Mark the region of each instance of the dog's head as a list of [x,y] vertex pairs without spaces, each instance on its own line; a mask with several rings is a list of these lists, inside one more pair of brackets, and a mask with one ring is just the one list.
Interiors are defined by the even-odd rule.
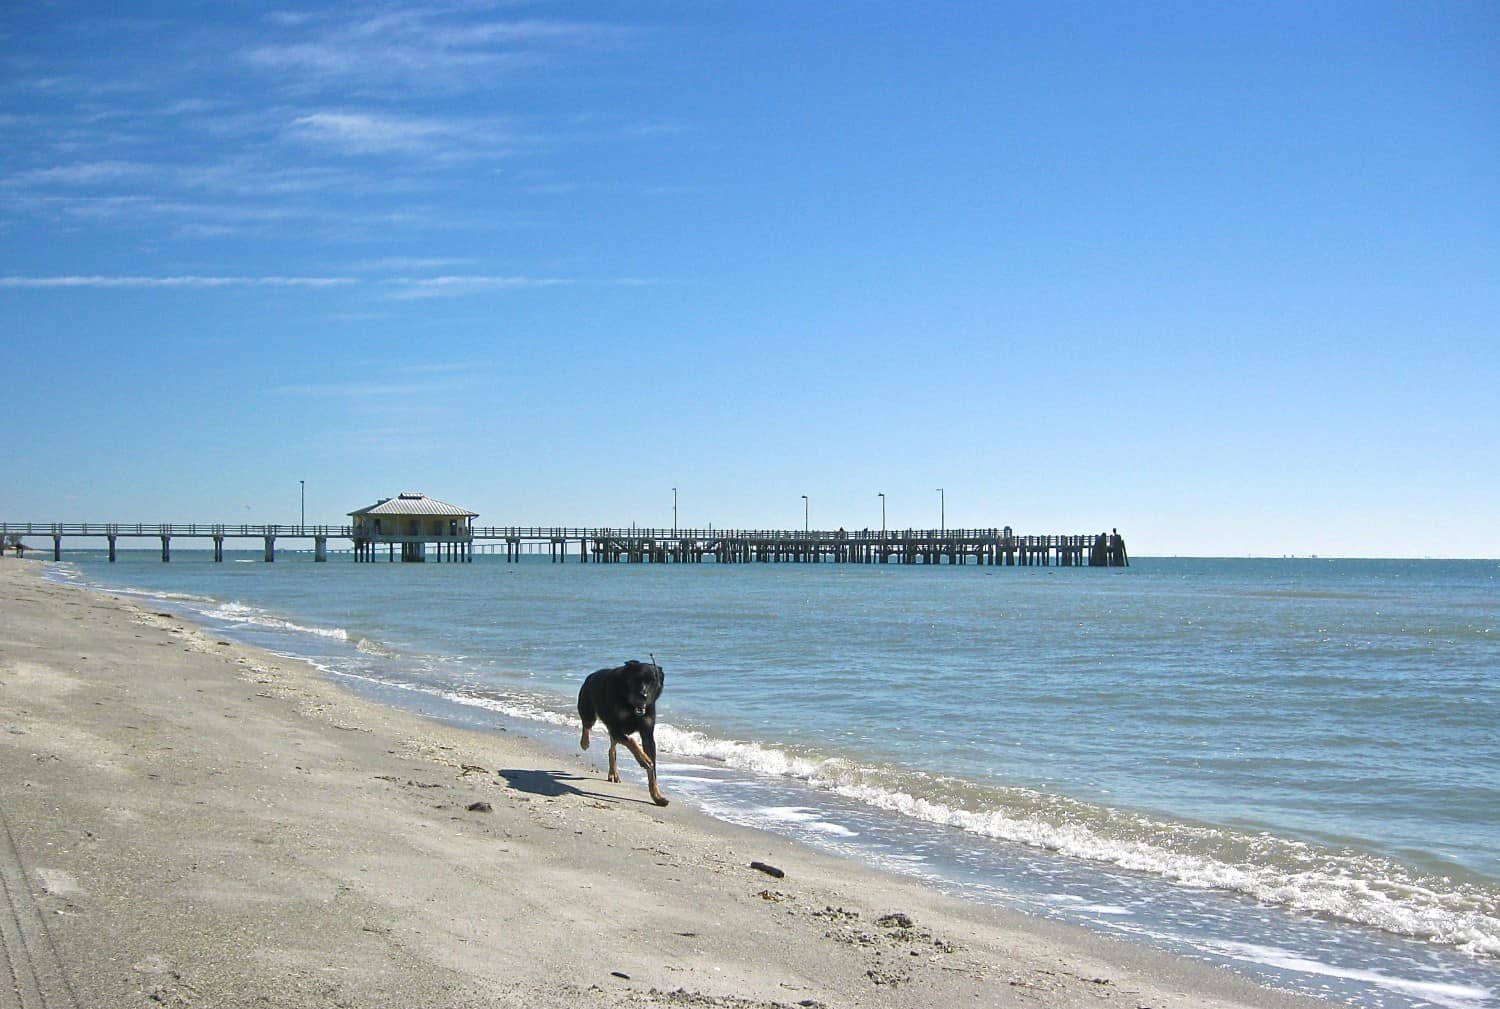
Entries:
[[660,666],[653,663],[644,663],[637,660],[628,660],[624,668],[625,698],[636,715],[644,715],[647,709],[656,701],[662,690],[664,683],[664,673]]

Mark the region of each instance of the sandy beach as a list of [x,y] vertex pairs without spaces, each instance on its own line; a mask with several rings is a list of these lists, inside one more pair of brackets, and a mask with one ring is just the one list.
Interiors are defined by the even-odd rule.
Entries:
[[42,580],[38,562],[0,558],[0,927],[0,1006],[555,1007],[597,1006],[750,1007],[793,1006],[1265,1007],[1321,1005],[1255,987],[1224,972],[1059,925],[950,898],[894,876],[711,819],[680,801],[661,809],[649,803],[639,768],[622,761],[623,784],[604,781],[602,748],[566,756],[514,734],[467,732],[357,699],[305,665],[227,642],[181,620],[120,599]]

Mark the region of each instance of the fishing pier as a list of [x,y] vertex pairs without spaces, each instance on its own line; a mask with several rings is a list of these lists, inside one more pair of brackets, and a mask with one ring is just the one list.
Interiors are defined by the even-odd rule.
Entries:
[[503,555],[509,563],[531,555],[547,555],[555,564],[574,559],[583,563],[789,563],[1127,567],[1125,544],[1119,534],[1019,535],[1008,528],[905,530],[738,530],[647,528],[476,526],[450,519],[426,528],[406,532],[400,525],[375,533],[367,524],[319,525],[160,523],[156,524],[0,522],[0,540],[14,544],[26,538],[51,539],[53,560],[62,560],[64,538],[103,540],[113,563],[120,541],[158,541],[162,562],[170,562],[173,543],[188,541],[212,548],[214,561],[223,562],[226,546],[259,548],[266,563],[275,561],[277,548],[292,542],[312,549],[315,561],[327,561],[330,542],[349,542],[357,560],[372,561],[386,553],[391,561],[469,562],[476,554]]

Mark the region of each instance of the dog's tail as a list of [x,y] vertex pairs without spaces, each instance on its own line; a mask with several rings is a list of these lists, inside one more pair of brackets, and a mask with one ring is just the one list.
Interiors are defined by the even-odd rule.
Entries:
[[597,714],[587,684],[580,689],[578,700],[578,711],[582,724],[580,743],[581,749],[588,750],[590,741],[590,731],[597,719]]

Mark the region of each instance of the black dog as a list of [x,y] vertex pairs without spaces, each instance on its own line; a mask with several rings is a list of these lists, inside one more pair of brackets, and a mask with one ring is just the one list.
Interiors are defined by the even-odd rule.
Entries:
[[[598,670],[587,677],[579,692],[578,709],[582,723],[581,748],[587,750],[590,744],[590,731],[597,719],[603,722],[610,736],[608,781],[619,783],[616,746],[624,744],[647,772],[649,793],[656,805],[665,806],[669,803],[660,791],[657,778],[654,732],[657,700],[664,686],[664,672],[657,664],[630,660],[622,666]],[[630,734],[638,731],[641,741],[638,745]]]

